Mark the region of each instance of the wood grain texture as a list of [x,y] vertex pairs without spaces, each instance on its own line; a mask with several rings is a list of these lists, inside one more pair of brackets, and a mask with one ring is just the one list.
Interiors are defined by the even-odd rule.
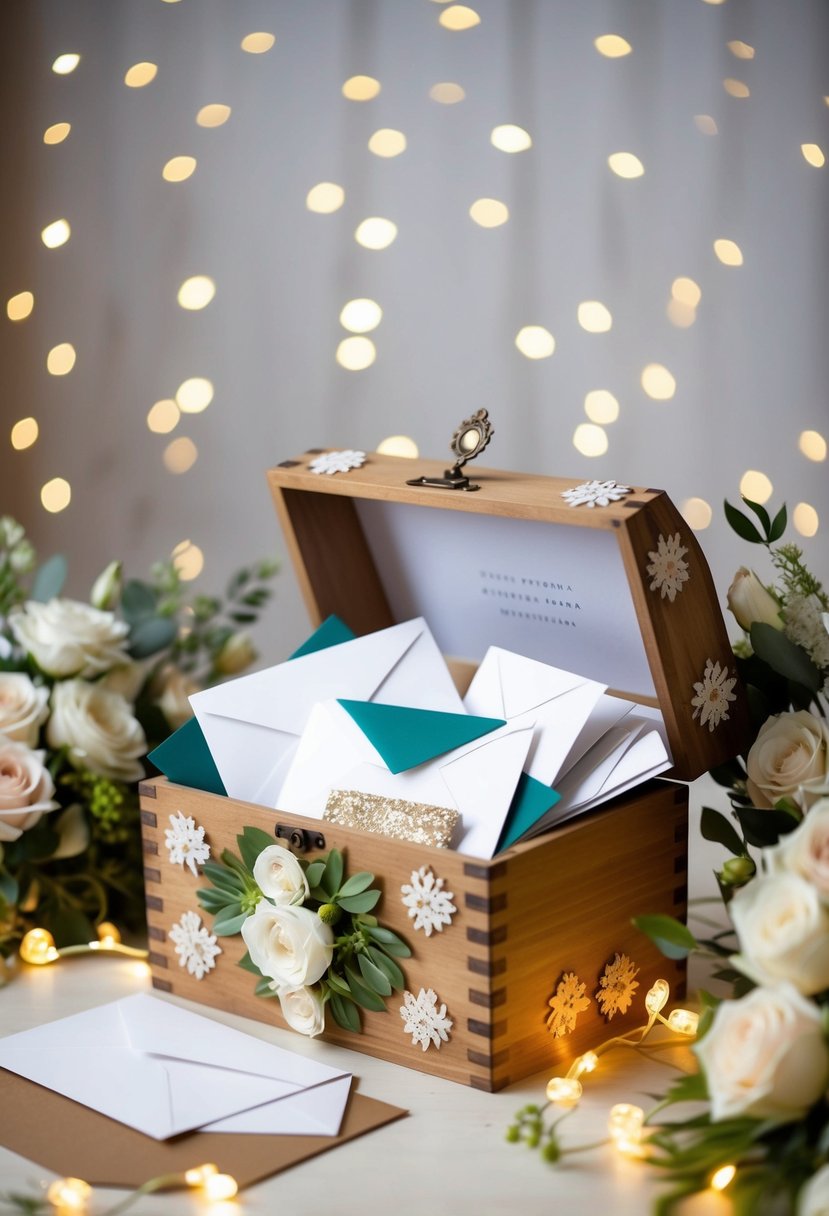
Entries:
[[[377,911],[381,922],[405,937],[414,954],[402,963],[410,991],[432,987],[454,1023],[449,1042],[424,1052],[404,1034],[398,994],[388,1000],[386,1013],[363,1013],[363,1035],[342,1031],[329,1019],[325,1039],[405,1066],[487,1090],[498,1089],[543,1067],[565,1067],[573,1056],[611,1035],[642,1023],[643,995],[657,977],[667,978],[679,996],[683,968],[667,961],[629,923],[635,913],[666,911],[683,918],[687,826],[685,790],[658,782],[604,811],[568,825],[538,841],[516,846],[494,862],[475,861],[455,852],[400,842],[176,786],[159,778],[151,802],[158,822],[143,821],[144,845],[156,845],[159,856],[147,885],[148,922],[153,943],[152,981],[164,991],[231,1012],[283,1025],[277,1001],[254,996],[254,978],[235,965],[245,951],[240,936],[218,939],[223,951],[213,971],[200,981],[185,973],[167,933],[186,910],[198,911],[209,927],[195,894],[202,881],[168,860],[163,831],[178,810],[204,827],[214,858],[225,848],[237,851],[235,836],[248,824],[272,833],[278,823],[325,833],[325,849],[342,848],[348,871],[371,870],[384,894]],[[629,1014],[615,1017],[609,1030],[594,1001],[573,1034],[557,1040],[546,1030],[547,1003],[564,971],[576,971],[592,994],[604,966],[618,952],[627,952],[639,968],[639,989]],[[452,895],[457,911],[450,925],[428,937],[414,930],[401,898],[401,886],[423,865],[430,865]]]

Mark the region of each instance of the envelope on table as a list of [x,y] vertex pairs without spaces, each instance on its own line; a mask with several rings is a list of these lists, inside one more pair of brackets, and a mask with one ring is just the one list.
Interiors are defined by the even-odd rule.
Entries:
[[138,994],[0,1040],[0,1066],[92,1108],[160,1141],[190,1130],[337,1135],[352,1077],[145,994]]
[[533,737],[532,727],[517,727],[496,719],[414,710],[402,706],[329,701],[314,707],[279,794],[278,805],[307,816],[321,818],[332,789],[345,789],[453,809],[461,815],[462,829],[457,835],[459,852],[482,858],[493,857]]
[[339,695],[364,700],[379,700],[463,714],[463,706],[445,662],[424,619],[416,619],[300,657],[193,695],[190,701],[229,796],[273,807],[288,765],[314,704]]

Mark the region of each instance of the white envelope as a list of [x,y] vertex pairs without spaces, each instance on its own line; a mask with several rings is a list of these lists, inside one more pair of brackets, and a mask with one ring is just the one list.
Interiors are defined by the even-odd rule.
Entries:
[[288,764],[314,704],[332,697],[372,700],[457,713],[465,711],[445,662],[424,619],[416,619],[312,653],[195,694],[189,699],[229,796],[273,807]]
[[0,1039],[0,1065],[158,1140],[192,1130],[337,1135],[351,1083],[350,1076],[143,993]]
[[508,724],[484,736],[414,768],[395,774],[390,772],[383,759],[345,709],[334,700],[315,706],[278,796],[278,805],[309,817],[321,818],[331,789],[348,789],[458,810],[463,824],[454,841],[459,852],[481,858],[492,858],[533,738],[533,728]]
[[526,768],[528,775],[547,785],[553,786],[572,747],[606,690],[605,685],[498,647],[490,647],[469,687],[463,704],[469,713],[506,718],[510,726],[535,728],[535,737]]

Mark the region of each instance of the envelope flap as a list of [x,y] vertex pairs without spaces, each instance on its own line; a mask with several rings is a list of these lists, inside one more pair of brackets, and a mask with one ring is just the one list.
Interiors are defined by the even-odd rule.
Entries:
[[537,708],[547,702],[560,697],[586,682],[584,677],[517,654],[493,648],[498,666],[505,714],[508,719]]
[[340,699],[339,704],[350,716],[380,755],[392,773],[398,773],[417,766],[482,737],[505,725],[505,720],[462,714],[458,714],[369,702]]

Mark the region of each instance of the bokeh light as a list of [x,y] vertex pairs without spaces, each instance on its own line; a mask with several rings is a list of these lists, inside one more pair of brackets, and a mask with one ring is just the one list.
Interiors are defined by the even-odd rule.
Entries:
[[471,7],[458,4],[452,4],[440,12],[439,22],[444,28],[454,31],[461,31],[469,29],[479,24],[481,19],[478,13]]
[[142,61],[130,67],[127,71],[124,78],[124,82],[127,87],[134,88],[141,88],[152,82],[155,78],[158,70],[157,65],[151,62]]
[[34,306],[34,294],[30,291],[23,291],[13,296],[7,301],[6,310],[8,318],[14,322],[26,319],[32,313]]
[[352,336],[342,340],[337,347],[336,356],[337,363],[344,368],[351,371],[359,371],[364,370],[373,364],[376,358],[376,349],[371,339],[361,336]]
[[354,101],[367,101],[376,98],[381,90],[381,84],[376,78],[365,75],[356,75],[346,80],[342,87],[342,93],[345,98]]
[[167,161],[162,170],[162,177],[168,182],[180,182],[189,178],[195,170],[197,165],[196,157],[188,156],[176,156]]
[[175,395],[176,404],[183,413],[194,414],[203,412],[212,402],[214,395],[214,386],[210,380],[202,377],[194,377],[186,380],[180,385]]
[[39,434],[39,425],[34,417],[26,417],[15,423],[11,431],[11,443],[13,448],[18,451],[28,449],[37,441]]
[[397,235],[397,227],[394,222],[382,217],[369,217],[360,223],[355,231],[355,239],[361,246],[373,250],[381,250],[387,248],[395,239]]
[[819,529],[819,516],[815,508],[808,503],[800,502],[795,506],[792,517],[794,527],[799,534],[807,538],[813,537]]
[[810,460],[818,462],[825,461],[827,454],[827,441],[818,431],[806,430],[800,434],[798,445],[800,452]]
[[743,255],[739,245],[735,242],[729,239],[720,238],[714,241],[714,250],[717,257],[724,265],[731,266],[739,266],[743,264]]
[[514,124],[501,124],[492,129],[490,141],[495,148],[506,153],[517,153],[529,149],[532,145],[531,135],[523,128]]
[[191,581],[196,578],[202,573],[204,566],[204,556],[202,550],[190,540],[186,539],[176,545],[171,554],[171,560],[180,578],[184,581]]
[[412,438],[404,435],[395,435],[382,440],[377,446],[376,451],[381,454],[403,457],[412,459],[418,457],[419,453],[418,446]]
[[773,485],[769,478],[761,471],[749,469],[743,475],[739,484],[740,492],[742,496],[752,501],[762,504],[768,501],[773,492]]
[[555,340],[551,332],[544,327],[536,325],[524,326],[515,337],[515,344],[518,350],[527,358],[536,360],[546,358],[552,355],[555,350]]
[[682,276],[674,279],[671,288],[671,294],[674,299],[694,309],[699,305],[702,293],[701,288],[693,279]]
[[42,487],[40,493],[41,503],[45,510],[51,513],[58,513],[67,508],[71,500],[71,487],[68,481],[61,477],[56,477],[45,483]]
[[345,193],[342,187],[336,183],[324,181],[317,184],[310,189],[306,197],[306,208],[314,213],[328,214],[337,210],[343,205],[345,198]]
[[710,135],[718,135],[718,129],[717,124],[712,116],[704,114],[694,116],[694,122],[696,126],[703,134]]
[[165,466],[171,473],[180,474],[188,472],[195,463],[198,457],[198,451],[195,444],[190,438],[182,436],[170,442],[164,451],[163,458]]
[[608,438],[602,427],[591,423],[582,423],[576,427],[573,436],[573,446],[583,455],[590,457],[596,457],[604,454],[608,448]]
[[430,87],[429,94],[430,99],[442,104],[449,105],[457,104],[465,99],[466,93],[462,86],[454,82],[439,82]]
[[368,298],[356,298],[347,302],[341,310],[339,318],[341,324],[345,329],[358,334],[369,332],[379,325],[383,314],[382,309],[376,301]]
[[680,511],[684,519],[694,531],[700,531],[710,527],[713,515],[712,508],[707,501],[699,497],[692,497],[687,499],[681,504]]
[[55,145],[64,141],[70,133],[71,125],[69,122],[61,122],[50,125],[44,132],[43,137],[43,142],[48,145]]
[[71,233],[71,229],[69,223],[64,219],[58,219],[45,227],[41,233],[41,239],[44,245],[48,248],[56,248],[61,246],[69,240]]
[[212,103],[202,107],[198,112],[196,116],[196,123],[200,126],[206,128],[214,128],[225,124],[228,120],[231,114],[231,107],[225,104],[219,103]]
[[242,38],[240,45],[242,50],[251,54],[262,54],[267,52],[274,46],[276,39],[272,33],[259,31],[251,33]]
[[654,400],[663,401],[673,398],[676,388],[676,382],[674,376],[665,366],[655,363],[651,363],[644,368],[641,377],[641,384],[646,394]]
[[615,34],[607,34],[597,37],[594,41],[594,45],[599,53],[608,58],[621,58],[631,53],[632,49],[631,45],[625,38]]
[[610,392],[604,389],[590,390],[585,396],[584,407],[587,417],[594,423],[604,425],[612,423],[617,420],[620,410],[617,398]]
[[381,128],[373,133],[368,142],[368,148],[373,154],[383,158],[392,158],[401,154],[406,150],[407,142],[405,134],[401,131],[390,128]]
[[46,363],[48,372],[54,376],[63,376],[72,371],[76,361],[76,351],[71,343],[59,343],[48,352]]
[[618,176],[625,179],[634,179],[642,176],[645,172],[643,164],[639,158],[632,153],[620,151],[612,154],[608,157],[608,164],[611,170]]
[[609,331],[612,326],[612,315],[605,305],[598,301],[583,301],[578,305],[577,314],[578,324],[586,331],[592,333],[603,333]]
[[474,222],[483,228],[494,228],[506,223],[509,218],[509,211],[507,206],[501,201],[491,198],[479,198],[469,207],[469,215]]
[[76,69],[80,61],[80,55],[76,53],[63,53],[56,58],[52,65],[52,71],[59,75],[68,75]]
[[742,99],[750,96],[750,91],[749,87],[745,82],[732,78],[725,78],[723,81],[723,86],[727,94],[735,98]]
[[694,324],[696,320],[696,309],[682,302],[682,301],[672,297],[669,301],[666,310],[667,315],[672,324],[678,328],[688,328]]
[[177,301],[182,308],[193,311],[205,308],[214,299],[216,288],[214,280],[208,276],[198,275],[189,278],[182,283],[177,294]]
[[727,43],[727,47],[736,58],[746,60],[752,60],[755,56],[755,48],[740,40],[732,40]]
[[825,156],[819,145],[812,143],[805,143],[801,145],[801,150],[805,160],[813,167],[820,168],[824,166],[825,162]]
[[178,406],[173,399],[163,399],[156,402],[149,411],[147,417],[147,426],[151,432],[159,434],[166,434],[174,430],[180,419],[181,414]]

